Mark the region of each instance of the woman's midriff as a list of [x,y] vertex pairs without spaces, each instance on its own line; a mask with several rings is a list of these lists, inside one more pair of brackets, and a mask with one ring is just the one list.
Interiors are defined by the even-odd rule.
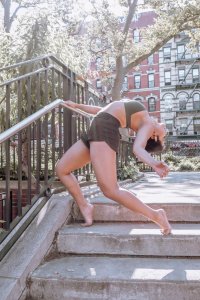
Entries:
[[120,124],[120,125],[122,128],[126,127],[126,118],[124,104],[121,102],[117,101],[108,105],[104,110],[104,108],[99,112],[105,112],[110,114],[119,120]]

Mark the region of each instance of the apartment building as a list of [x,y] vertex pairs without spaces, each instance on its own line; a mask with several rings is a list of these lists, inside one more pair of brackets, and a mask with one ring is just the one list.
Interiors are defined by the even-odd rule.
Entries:
[[159,50],[159,63],[160,85],[160,99],[161,121],[165,122],[171,136],[194,136],[200,134],[200,79],[199,75],[200,69],[200,52],[198,48],[195,54],[191,52],[191,50],[187,49],[188,37],[183,33],[181,33],[171,40],[163,47]]
[[125,78],[125,82],[124,83],[122,96],[142,102],[150,113],[150,115],[160,121],[160,94],[159,71],[159,57],[158,53],[154,53],[156,54],[151,55],[148,59],[142,62],[139,66],[138,70],[133,69]]

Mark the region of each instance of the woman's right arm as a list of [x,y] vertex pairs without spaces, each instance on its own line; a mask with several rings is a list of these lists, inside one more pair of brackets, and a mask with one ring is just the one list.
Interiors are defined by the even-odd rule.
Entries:
[[166,177],[169,171],[169,168],[164,162],[155,160],[145,149],[146,144],[148,139],[152,134],[152,129],[150,128],[151,127],[147,125],[138,130],[136,138],[134,142],[133,149],[134,154],[143,162],[147,164],[154,169],[154,170],[161,178]]
[[79,109],[90,114],[94,114],[94,115],[98,113],[102,108],[103,107],[97,106],[88,105],[76,103],[70,100],[66,100],[68,101],[64,101],[64,105],[67,107],[70,107],[75,109]]

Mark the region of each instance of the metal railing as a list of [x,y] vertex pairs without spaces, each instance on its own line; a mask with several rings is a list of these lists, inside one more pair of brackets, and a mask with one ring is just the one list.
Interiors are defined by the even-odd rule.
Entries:
[[[78,103],[88,104],[88,99],[92,99],[92,103],[96,105],[104,105],[99,99],[99,94],[90,88],[86,81],[82,80],[65,65],[52,55],[46,55],[41,57],[9,66],[0,69],[0,74],[4,81],[0,83],[0,191],[4,196],[4,212],[0,207],[0,215],[2,212],[5,223],[0,224],[5,231],[0,233],[0,241],[2,241],[37,201],[43,195],[48,193],[48,186],[54,183],[55,175],[55,168],[56,162],[62,155],[80,136],[87,128],[89,115],[83,113],[75,114],[68,109],[63,109],[63,99],[72,99]],[[89,165],[75,172],[77,177],[81,176],[88,177],[92,172],[91,166]]]
[[[42,139],[38,136],[29,135],[30,139],[28,141],[28,154],[27,152],[29,158],[28,163],[25,167],[26,167],[26,172],[23,168],[24,164],[22,154],[21,156],[22,142],[20,135],[17,136],[19,137],[14,140],[18,142],[18,161],[17,159],[18,167],[17,165],[18,171],[18,199],[17,203],[18,209],[18,215],[22,215],[22,201],[20,201],[22,197],[22,171],[24,171],[27,178],[27,204],[31,205],[31,190],[34,189],[33,193],[40,194],[41,190],[41,183],[39,171],[41,170],[42,158],[41,160],[40,154],[42,150],[42,143],[45,143],[44,147],[44,151],[46,155],[43,162],[45,166],[44,176],[45,188],[47,187],[47,183],[50,175],[54,176],[55,170],[54,171],[55,161],[55,152],[50,159],[47,151],[47,147],[49,147],[49,143],[47,139]],[[21,134],[22,130],[26,129],[31,131],[31,126],[37,122],[44,116],[61,105],[61,106],[65,106],[63,99],[58,99],[47,105],[41,109],[4,132],[0,134],[0,144],[5,143],[6,153],[9,153],[9,139],[14,137],[19,134]],[[11,166],[10,162],[9,155],[5,155],[7,156],[6,165],[6,177],[5,175],[6,182],[5,193],[4,191],[6,201],[5,208],[5,221],[6,229],[8,229],[12,220],[12,206],[9,201],[10,187],[10,172]],[[71,110],[79,115],[89,118],[92,116],[79,110],[67,107]],[[56,141],[55,137],[50,139],[51,143],[51,147],[55,150],[56,146]],[[37,163],[34,169],[33,163],[35,159],[37,159]],[[49,158],[52,162],[52,168],[49,168]],[[61,139],[59,139],[59,144],[61,143]],[[36,149],[34,149],[35,143],[36,145]]]

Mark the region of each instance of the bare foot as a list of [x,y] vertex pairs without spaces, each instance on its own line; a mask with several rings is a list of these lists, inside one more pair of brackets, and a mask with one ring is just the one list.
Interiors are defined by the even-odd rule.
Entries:
[[158,215],[156,221],[155,219],[155,223],[157,223],[161,228],[161,232],[163,235],[167,235],[171,233],[171,227],[168,221],[166,213],[163,209],[158,209],[160,210],[157,210]]
[[88,206],[81,209],[81,212],[84,218],[85,221],[86,222],[80,225],[84,227],[91,226],[93,223],[93,218],[94,206],[92,204],[88,204]]

